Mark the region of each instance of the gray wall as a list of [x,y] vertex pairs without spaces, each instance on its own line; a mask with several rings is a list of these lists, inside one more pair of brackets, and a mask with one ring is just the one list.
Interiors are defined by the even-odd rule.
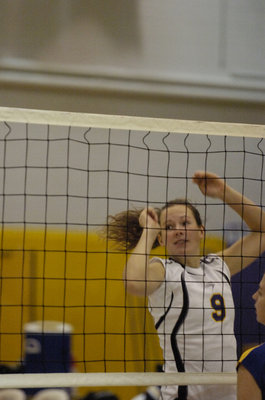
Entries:
[[225,178],[229,184],[264,207],[264,164],[265,142],[257,138],[248,138],[217,136],[191,135],[162,132],[149,132],[96,128],[66,127],[29,124],[9,124],[10,130],[4,123],[0,123],[0,198],[1,224],[14,226],[20,225],[37,227],[44,224],[62,229],[68,227],[79,230],[96,229],[106,223],[107,216],[131,208],[143,208],[149,205],[160,207],[167,201],[177,197],[187,197],[198,205],[210,234],[222,236],[224,226],[232,222],[240,222],[239,218],[218,200],[205,198],[192,182],[193,173],[197,170],[210,170]]
[[265,124],[265,4],[263,0],[199,0],[14,0],[10,1],[0,0],[0,106],[5,106],[101,113],[175,118],[186,119],[256,123]]

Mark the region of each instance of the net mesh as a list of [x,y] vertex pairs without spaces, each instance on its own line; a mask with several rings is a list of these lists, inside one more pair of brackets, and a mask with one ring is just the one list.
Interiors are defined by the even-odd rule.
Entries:
[[[259,207],[264,207],[264,126],[175,121],[62,113],[42,112],[26,110],[0,109],[0,183],[1,303],[0,326],[0,365],[19,373],[34,351],[31,335],[36,334],[36,326],[31,333],[26,329],[27,323],[39,321],[37,331],[44,341],[54,332],[45,329],[45,320],[64,324],[59,333],[67,336],[66,324],[71,326],[70,345],[63,344],[60,356],[59,372],[126,373],[157,371],[164,362],[153,320],[149,313],[146,298],[133,297],[124,290],[122,274],[129,252],[119,250],[102,236],[102,228],[108,229],[107,218],[123,210],[143,208],[148,206],[159,207],[176,196],[189,198],[197,205],[207,226],[207,234],[203,244],[205,253],[216,252],[243,236],[249,230],[234,213],[220,201],[203,196],[191,181],[195,170],[212,170],[242,194],[252,199]],[[262,255],[250,268],[232,278],[236,315],[235,329],[238,342],[238,354],[247,345],[264,341],[264,329],[256,322],[251,297],[264,271],[264,263]],[[54,367],[58,360],[48,359],[41,362],[40,370],[27,372],[57,372]],[[153,254],[165,254],[159,247]]]

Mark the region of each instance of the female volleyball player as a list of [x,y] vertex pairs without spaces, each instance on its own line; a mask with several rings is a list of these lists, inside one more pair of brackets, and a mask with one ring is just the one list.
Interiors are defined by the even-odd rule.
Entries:
[[[259,346],[257,346],[246,351],[240,358],[238,368],[238,400],[261,400],[265,399],[265,342]],[[257,321],[265,325],[265,275],[264,275],[256,292],[253,296],[255,302],[255,306],[257,318]]]
[[[161,209],[147,208],[138,213],[134,211],[127,211],[110,218],[108,227],[109,237],[133,250],[124,269],[125,288],[129,293],[140,296],[148,296],[149,308],[154,320],[164,354],[164,372],[236,372],[236,343],[234,335],[234,308],[230,284],[230,276],[248,265],[265,250],[265,218],[260,207],[226,184],[223,180],[213,173],[198,171],[193,175],[193,181],[205,196],[219,199],[230,206],[248,225],[250,232],[231,246],[216,254],[212,254],[202,257],[200,249],[205,230],[198,211],[194,206],[185,200],[177,200],[169,202]],[[166,386],[161,388],[161,399],[166,400],[180,399],[199,400],[236,400],[236,387],[228,385],[219,386],[209,385],[190,385],[188,386]],[[150,257],[151,249],[158,245],[165,246],[167,258]]]

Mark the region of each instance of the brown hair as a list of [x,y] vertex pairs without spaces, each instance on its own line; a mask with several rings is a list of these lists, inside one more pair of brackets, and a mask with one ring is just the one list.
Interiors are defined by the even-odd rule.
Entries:
[[[143,209],[136,209],[134,210],[129,210],[121,212],[113,216],[109,216],[107,225],[104,231],[107,238],[108,239],[116,242],[118,248],[125,250],[131,250],[136,247],[142,233],[143,228],[139,224],[139,217]],[[191,210],[195,218],[197,224],[200,228],[202,226],[202,222],[200,214],[196,207],[190,202],[186,199],[179,198],[181,199],[175,199],[168,202],[160,209],[156,208],[159,220],[162,211],[166,209],[175,205],[184,205]],[[153,248],[160,246],[158,239],[156,239],[153,245]]]
[[198,226],[199,227],[203,226],[202,221],[200,214],[198,210],[191,202],[184,198],[178,198],[180,199],[175,199],[168,202],[160,209],[159,217],[160,219],[161,212],[166,209],[172,206],[177,205],[184,205],[191,210]]

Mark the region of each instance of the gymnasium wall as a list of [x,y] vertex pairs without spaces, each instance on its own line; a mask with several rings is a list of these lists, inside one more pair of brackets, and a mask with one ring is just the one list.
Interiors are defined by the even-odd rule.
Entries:
[[0,105],[27,108],[35,108],[109,114],[116,114],[186,119],[256,123],[265,124],[264,106],[265,102],[265,55],[264,0],[236,0],[232,2],[220,0],[164,0],[89,0],[13,0],[9,2],[2,0],[0,6]]
[[[21,359],[22,349],[21,333],[26,322],[37,320],[52,320],[65,321],[73,325],[73,354],[76,368],[80,371],[121,371],[143,370],[143,359],[159,360],[159,351],[152,345],[156,340],[144,346],[141,336],[147,323],[147,332],[154,332],[150,318],[145,319],[146,310],[145,301],[125,296],[122,274],[126,256],[117,252],[106,254],[106,242],[96,234],[86,234],[78,232],[38,231],[5,230],[1,232],[2,247],[1,258],[2,283],[1,300],[1,360],[16,362]],[[151,362],[147,369],[154,369],[154,362]],[[125,305],[131,305],[134,309],[125,309]]]
[[[152,320],[146,307],[145,299],[136,298],[125,294],[122,278],[122,272],[126,258],[125,254],[120,254],[116,251],[106,254],[106,242],[96,234],[90,233],[52,231],[52,230],[41,231],[13,229],[1,231],[1,304],[0,327],[0,364],[15,366],[23,361],[25,340],[23,333],[25,323],[30,321],[47,320],[66,322],[73,326],[72,342],[73,372],[128,372],[155,371],[157,364],[161,364],[162,356]],[[124,388],[113,389],[124,399],[129,399],[142,390],[141,388]]]
[[[7,229],[0,231],[1,247],[1,304],[0,327],[0,363],[14,367],[24,361],[25,343],[24,326],[27,322],[48,320],[66,322],[73,326],[72,343],[73,372],[131,372],[156,371],[158,365],[162,363],[162,354],[153,322],[147,307],[146,299],[125,294],[122,276],[126,255],[118,252],[113,245],[108,244],[109,253],[106,254],[107,243],[97,233],[64,232],[49,230],[35,230]],[[120,387],[112,389],[125,400],[131,398],[143,389],[138,387],[124,388]],[[218,238],[209,238],[206,242],[207,251],[215,251],[221,244]],[[152,254],[161,254],[164,249],[158,248]],[[85,393],[88,388],[79,389],[80,394]]]

